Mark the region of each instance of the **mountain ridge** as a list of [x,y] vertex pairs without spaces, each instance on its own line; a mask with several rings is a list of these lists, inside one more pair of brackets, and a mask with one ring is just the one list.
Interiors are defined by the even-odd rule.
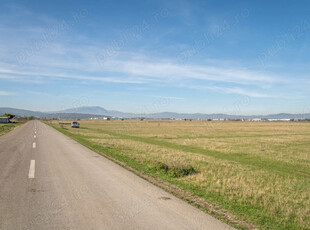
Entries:
[[235,115],[219,113],[205,114],[207,113],[179,113],[171,112],[149,113],[127,113],[114,110],[106,110],[105,108],[98,106],[82,106],[58,111],[50,112],[44,112],[13,108],[5,107],[0,107],[0,114],[8,113],[12,113],[19,117],[30,116],[34,116],[39,118],[43,118],[76,119],[87,119],[95,117],[106,117],[129,118],[139,118],[162,119],[200,119],[204,120],[209,119],[252,119],[257,118],[274,119],[278,119],[301,118],[310,119],[310,113],[300,114],[283,113],[264,115]]

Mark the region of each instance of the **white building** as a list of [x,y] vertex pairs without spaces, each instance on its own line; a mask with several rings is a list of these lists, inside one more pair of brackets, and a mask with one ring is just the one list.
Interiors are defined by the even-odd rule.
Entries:
[[0,123],[9,123],[10,122],[8,117],[0,117]]
[[268,119],[268,121],[288,121],[292,120],[288,118],[286,119]]

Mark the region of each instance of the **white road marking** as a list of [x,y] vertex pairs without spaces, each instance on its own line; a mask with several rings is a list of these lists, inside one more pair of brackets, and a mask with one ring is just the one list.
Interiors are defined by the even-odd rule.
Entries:
[[31,160],[30,163],[30,167],[28,176],[30,180],[31,179],[35,177],[35,160]]
[[36,138],[36,135],[34,135],[34,138]]
[[33,143],[33,148],[36,148],[36,142]]

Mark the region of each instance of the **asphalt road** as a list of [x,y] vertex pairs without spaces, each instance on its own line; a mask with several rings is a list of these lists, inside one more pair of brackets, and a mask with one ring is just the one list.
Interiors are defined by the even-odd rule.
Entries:
[[31,121],[0,137],[0,229],[16,229],[20,230],[31,229],[57,229],[61,230],[72,229],[83,229],[87,230],[96,229],[188,229],[233,229],[227,225],[144,180],[107,159],[102,157],[52,128],[38,121]]

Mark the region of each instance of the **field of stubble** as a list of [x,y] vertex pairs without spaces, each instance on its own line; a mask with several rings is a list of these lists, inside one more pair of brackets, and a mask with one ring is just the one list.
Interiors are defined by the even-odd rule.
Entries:
[[[58,121],[49,122],[53,127],[95,150],[103,153],[147,175],[169,183],[186,192],[198,197],[211,207],[210,212],[220,218],[225,219],[231,224],[240,228],[281,229],[309,229],[310,223],[310,122],[237,122],[193,121],[128,121],[81,121],[81,129],[72,129],[69,124],[62,124]],[[179,191],[172,191],[178,195]],[[192,200],[186,196],[185,199]]]

